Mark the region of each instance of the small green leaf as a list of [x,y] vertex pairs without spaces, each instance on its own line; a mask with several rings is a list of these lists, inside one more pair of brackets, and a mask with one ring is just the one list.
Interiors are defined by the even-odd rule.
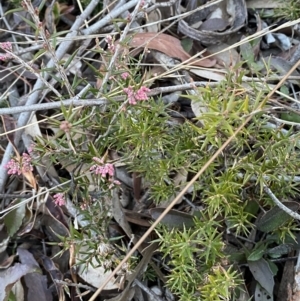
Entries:
[[[23,222],[23,217],[24,219],[26,209],[26,205],[24,204],[13,210],[8,213],[4,218],[4,222],[10,236],[12,236],[18,231],[21,226]],[[19,203],[22,201],[20,200],[14,203]]]
[[280,114],[280,118],[283,120],[289,121],[297,123],[300,123],[300,115],[296,113],[290,112],[285,112],[287,113],[282,113]]
[[253,250],[250,254],[247,259],[249,261],[256,261],[260,259],[261,259],[265,252],[266,247],[265,245],[261,245],[261,246]]
[[273,295],[274,284],[274,280],[272,271],[267,261],[262,258],[256,261],[249,261],[248,264],[250,270],[253,276],[258,283],[271,295]]
[[181,40],[181,44],[184,50],[189,53],[192,48],[193,44],[193,40],[189,38],[185,38]]
[[[274,231],[283,225],[290,220],[291,220],[292,217],[277,206],[275,206],[270,210],[263,216],[262,217],[257,224],[257,229],[263,232],[270,232]],[[295,202],[284,202],[283,204],[288,208],[296,212],[299,208],[299,204]]]
[[293,248],[291,244],[282,244],[280,245],[275,247],[268,250],[267,249],[267,253],[270,257],[274,258],[278,258],[282,256],[287,254],[293,250]]
[[282,93],[289,96],[289,90],[287,86],[286,85],[282,85],[284,86],[281,86],[280,91]]

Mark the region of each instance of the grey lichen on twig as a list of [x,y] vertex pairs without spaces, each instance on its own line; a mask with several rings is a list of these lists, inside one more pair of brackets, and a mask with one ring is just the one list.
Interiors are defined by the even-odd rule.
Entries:
[[274,202],[277,206],[292,217],[298,220],[300,220],[300,215],[297,213],[286,207],[273,193],[270,188],[265,185],[264,185],[263,189]]

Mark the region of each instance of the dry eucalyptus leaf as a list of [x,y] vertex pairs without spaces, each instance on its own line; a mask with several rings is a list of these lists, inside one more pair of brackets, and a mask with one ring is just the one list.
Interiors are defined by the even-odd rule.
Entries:
[[[131,47],[136,48],[134,49],[147,47],[145,48],[155,50],[162,52],[172,58],[180,59],[183,62],[190,59],[191,57],[182,47],[180,40],[176,38],[166,34],[158,34],[148,32],[150,33],[138,33],[133,37],[129,43]],[[213,67],[217,61],[206,58],[201,58],[199,59],[194,59],[189,61],[189,64],[202,67]]]
[[13,286],[11,290],[15,297],[15,300],[22,301],[26,300],[25,299],[25,294],[23,285],[21,280],[20,280],[16,282]]
[[273,294],[270,295],[259,283],[256,283],[255,294],[255,300],[258,301],[274,301]]
[[1,262],[0,263],[0,270],[9,268],[11,266],[15,259],[16,255],[11,255]]
[[[47,276],[43,275],[39,272],[35,272],[33,273],[29,273],[24,276],[24,281],[26,285],[27,289],[27,300],[34,301],[44,300],[47,301],[51,301],[53,300],[51,292],[52,291],[48,289],[47,284]],[[17,249],[20,260],[23,264],[29,264],[36,267],[37,271],[39,271],[39,266],[37,262],[31,253],[28,250],[20,248]]]

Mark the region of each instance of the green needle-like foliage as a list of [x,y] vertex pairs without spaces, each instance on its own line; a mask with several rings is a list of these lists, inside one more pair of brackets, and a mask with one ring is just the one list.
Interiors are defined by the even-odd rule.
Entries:
[[[51,141],[41,140],[36,149],[53,162],[60,162],[65,168],[71,162],[78,166],[74,175],[78,189],[74,195],[81,199],[89,200],[89,185],[95,185],[100,192],[98,200],[90,199],[91,205],[85,215],[92,227],[84,230],[89,238],[84,241],[90,250],[84,259],[88,260],[97,253],[97,244],[92,238],[92,232],[97,233],[105,243],[110,243],[99,223],[104,223],[109,220],[105,210],[98,210],[102,200],[112,197],[108,183],[86,176],[93,157],[101,157],[107,150],[113,150],[120,155],[120,162],[130,172],[137,172],[143,179],[143,188],[149,190],[149,197],[157,204],[169,200],[179,192],[185,184],[174,183],[174,174],[183,169],[191,178],[234,132],[249,115],[253,114],[252,120],[242,129],[231,143],[194,184],[189,194],[189,200],[203,207],[201,217],[197,217],[192,228],[170,229],[162,225],[156,231],[165,263],[169,268],[167,272],[167,286],[182,300],[192,301],[229,300],[243,280],[234,264],[244,262],[246,257],[244,247],[239,248],[229,256],[224,238],[225,233],[245,239],[253,231],[259,210],[270,210],[275,204],[263,191],[264,185],[268,186],[279,199],[290,199],[297,193],[298,189],[295,177],[300,167],[298,134],[294,134],[293,127],[281,128],[272,122],[272,117],[269,113],[269,104],[258,111],[259,104],[268,92],[268,88],[259,91],[255,84],[246,89],[242,85],[241,77],[232,72],[228,76],[227,80],[214,87],[199,88],[197,96],[188,94],[184,96],[195,102],[199,101],[207,109],[192,120],[173,121],[170,116],[172,112],[171,108],[163,103],[159,97],[119,109],[120,104],[112,101],[108,103],[105,110],[85,108],[78,114],[63,110],[65,120],[73,125],[67,135],[58,129],[62,120],[49,119],[53,127],[57,129],[55,136]],[[294,220],[289,220],[274,230],[271,242],[280,244],[288,239],[295,238],[294,232],[298,230]],[[83,235],[74,231],[73,239],[82,239]],[[84,135],[95,136],[87,142]],[[115,89],[114,95],[124,93]],[[263,249],[259,256],[267,256]],[[119,259],[123,253],[116,250]],[[263,247],[267,248],[270,243],[264,243]],[[76,146],[76,151],[70,151],[72,147]],[[100,134],[103,138],[97,139]]]

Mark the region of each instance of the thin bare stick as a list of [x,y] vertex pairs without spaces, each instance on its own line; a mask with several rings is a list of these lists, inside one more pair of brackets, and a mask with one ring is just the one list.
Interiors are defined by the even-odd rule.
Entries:
[[[59,108],[63,105],[64,106],[69,106],[71,105],[75,107],[80,106],[84,107],[89,106],[97,106],[106,104],[110,101],[105,97],[92,99],[80,99],[75,97],[73,98],[64,100],[51,103],[33,104],[35,105],[18,106],[10,108],[0,108],[0,115],[11,114],[15,114],[23,112],[27,112]],[[194,82],[191,84],[175,85],[175,86],[156,88],[152,89],[148,94],[148,96],[153,96],[158,95],[164,93],[169,93],[177,91],[182,91],[188,89],[194,88],[194,86],[200,87],[213,86],[220,84],[216,82],[215,83],[199,82]],[[123,96],[118,96],[111,98],[114,101],[125,101],[125,95]],[[13,131],[17,131],[17,129]]]
[[294,218],[298,220],[300,220],[300,215],[288,208],[281,202],[280,201],[273,193],[269,187],[268,187],[264,184],[263,190],[265,191],[274,202],[277,206],[289,215]]

